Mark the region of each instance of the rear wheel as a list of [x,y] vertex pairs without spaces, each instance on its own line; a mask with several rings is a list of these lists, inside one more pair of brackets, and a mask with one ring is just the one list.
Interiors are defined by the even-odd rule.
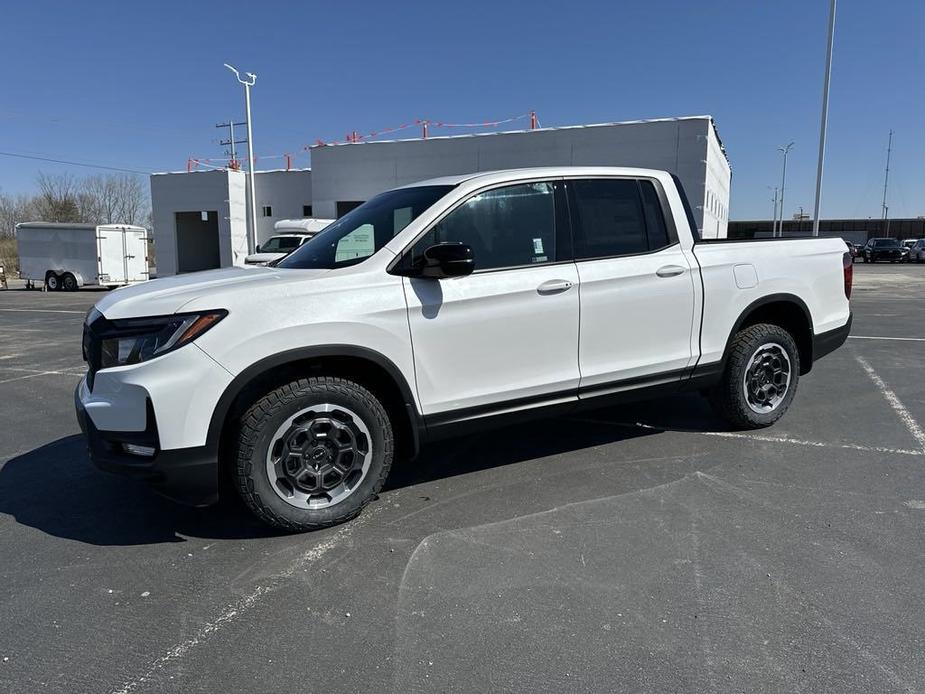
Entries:
[[799,352],[792,336],[780,326],[769,324],[757,324],[741,330],[734,338],[721,382],[710,392],[709,399],[718,414],[739,428],[757,428],[769,426],[778,420],[788,409],[794,396],[799,378],[800,366]]
[[77,291],[78,287],[78,283],[75,276],[70,273],[65,273],[61,279],[61,286],[64,291]]
[[349,380],[332,377],[314,377],[291,382],[270,392],[251,406],[241,418],[234,472],[237,487],[245,503],[253,513],[268,524],[290,531],[306,531],[340,523],[356,517],[382,487],[391,467],[394,446],[391,422],[379,400],[363,386]]

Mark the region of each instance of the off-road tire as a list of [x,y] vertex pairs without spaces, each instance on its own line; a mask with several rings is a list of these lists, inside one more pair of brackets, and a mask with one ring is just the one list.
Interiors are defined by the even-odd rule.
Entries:
[[[247,508],[266,524],[291,532],[309,531],[343,523],[356,517],[381,489],[387,477],[393,460],[394,448],[393,429],[388,414],[376,396],[361,385],[346,379],[328,376],[303,378],[279,387],[263,396],[248,408],[240,418],[233,464],[234,483]],[[340,502],[323,508],[298,508],[283,500],[273,488],[274,481],[269,478],[266,461],[268,448],[277,429],[288,418],[303,408],[328,403],[347,408],[359,416],[370,433],[372,459],[368,470],[354,491]]]
[[[726,361],[725,369],[720,383],[709,392],[708,398],[715,412],[739,429],[752,429],[770,426],[783,416],[791,404],[797,388],[800,370],[799,350],[791,334],[780,326],[761,323],[740,330],[733,339]],[[790,361],[790,378],[784,398],[769,413],[757,413],[749,406],[743,384],[749,362],[761,346],[770,343],[781,345]]]

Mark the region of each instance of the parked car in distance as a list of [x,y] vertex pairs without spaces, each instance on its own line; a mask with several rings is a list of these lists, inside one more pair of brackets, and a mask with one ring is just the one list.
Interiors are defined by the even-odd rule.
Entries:
[[245,265],[254,266],[264,266],[281,259],[333,222],[331,219],[301,218],[303,219],[285,219],[275,222],[274,227],[275,234],[265,242],[257,247],[255,253],[248,255],[245,259]]
[[357,207],[271,267],[225,269],[180,275],[121,290],[100,300],[84,320],[83,352],[90,368],[75,392],[76,410],[94,462],[104,469],[142,477],[167,495],[198,506],[216,502],[221,489],[236,490],[253,514],[272,525],[294,532],[347,521],[361,512],[383,486],[395,459],[407,466],[426,442],[528,417],[562,417],[580,409],[687,391],[705,394],[718,413],[737,428],[769,427],[788,410],[802,375],[846,340],[851,325],[850,298],[853,267],[843,242],[836,238],[702,240],[678,178],[661,170],[602,167],[549,167],[449,176],[383,192]]
[[263,266],[283,257],[297,248],[311,238],[315,234],[298,232],[300,233],[281,234],[272,236],[263,244],[257,245],[255,253],[247,256],[244,261],[246,265],[257,266]]
[[883,261],[887,261],[895,263],[902,262],[907,253],[907,249],[900,244],[899,240],[892,238],[873,238],[868,241],[864,248],[862,255],[865,263],[869,263]]
[[851,254],[852,260],[856,259],[861,253],[862,246],[856,243],[849,241],[845,241],[849,253]]
[[918,239],[913,242],[908,251],[907,262],[913,263],[920,263],[925,262],[925,239]]

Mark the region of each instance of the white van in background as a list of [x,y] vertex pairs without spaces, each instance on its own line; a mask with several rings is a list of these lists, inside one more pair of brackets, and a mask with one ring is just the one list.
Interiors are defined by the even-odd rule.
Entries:
[[286,219],[277,221],[274,225],[274,234],[265,242],[257,246],[255,253],[248,255],[245,259],[245,265],[253,265],[264,266],[283,257],[297,248],[306,241],[333,222],[335,220],[306,218],[304,219]]
[[30,287],[42,284],[49,290],[75,291],[83,286],[103,286],[111,288],[148,280],[148,236],[146,228],[130,225],[110,224],[104,225],[30,222],[17,224],[15,230],[20,266],[20,275]]

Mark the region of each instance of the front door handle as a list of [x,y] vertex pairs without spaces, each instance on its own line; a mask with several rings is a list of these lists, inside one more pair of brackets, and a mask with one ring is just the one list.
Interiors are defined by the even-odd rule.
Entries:
[[656,271],[657,276],[664,278],[677,276],[683,274],[685,270],[683,267],[675,265],[668,265],[660,268]]
[[572,287],[573,283],[569,280],[549,280],[543,283],[537,288],[537,292],[542,295],[546,295],[560,293],[566,291]]

